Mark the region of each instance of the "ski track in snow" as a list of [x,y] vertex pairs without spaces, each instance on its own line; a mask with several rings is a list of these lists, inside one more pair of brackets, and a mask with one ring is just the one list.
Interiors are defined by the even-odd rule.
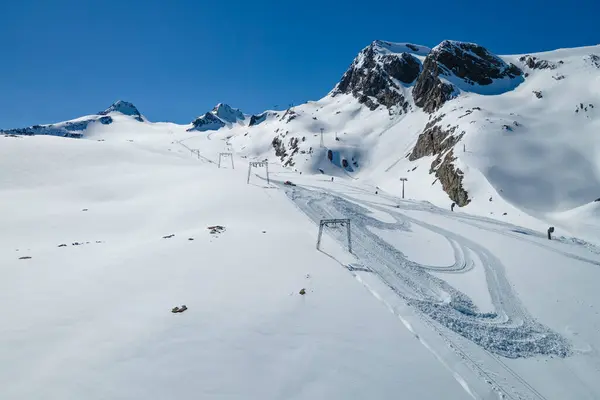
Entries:
[[[420,312],[443,326],[480,346],[491,353],[508,358],[522,358],[540,355],[550,355],[565,357],[572,354],[571,344],[565,338],[536,321],[525,309],[506,278],[502,262],[484,247],[458,234],[420,221],[386,207],[367,202],[369,207],[389,213],[395,219],[396,223],[386,223],[368,216],[368,210],[336,193],[325,190],[315,191],[298,187],[288,188],[282,185],[289,198],[316,223],[323,218],[348,218],[352,219],[353,253],[359,260],[401,298]],[[376,235],[368,228],[409,231],[412,223],[446,237],[454,251],[455,263],[444,267],[424,265],[408,260],[403,253]],[[483,266],[492,303],[496,311],[492,313],[482,313],[468,296],[427,271],[458,273],[465,272],[472,268],[474,261],[471,257],[471,253],[476,255]],[[329,234],[342,243],[345,239],[343,230],[328,229]],[[400,209],[419,209],[413,205],[400,204]]]

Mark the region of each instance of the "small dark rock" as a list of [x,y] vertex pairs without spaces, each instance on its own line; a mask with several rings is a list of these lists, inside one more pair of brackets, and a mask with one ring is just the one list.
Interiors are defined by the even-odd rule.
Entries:
[[304,288],[300,290],[299,293],[301,295],[305,295],[306,291]]
[[188,238],[188,241],[192,241],[195,239],[193,238]]
[[67,247],[67,244],[61,244],[57,247]]
[[225,227],[217,225],[215,226],[211,226],[207,227],[211,234],[217,234],[221,233],[225,231]]
[[166,239],[171,238],[175,236],[176,235],[172,234],[170,235],[164,236],[161,238]]
[[30,259],[33,258],[29,256],[25,256],[23,257],[19,257],[20,260]]

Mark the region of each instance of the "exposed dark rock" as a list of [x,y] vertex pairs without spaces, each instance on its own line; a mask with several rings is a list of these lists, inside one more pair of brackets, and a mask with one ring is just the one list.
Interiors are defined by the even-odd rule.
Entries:
[[276,135],[272,141],[272,145],[275,150],[275,154],[276,156],[281,158],[282,162],[287,155],[286,149],[284,144],[282,140],[278,137]]
[[225,126],[225,123],[212,113],[208,112],[203,115],[197,118],[192,122],[192,128],[190,128],[186,131],[191,131],[195,130],[197,131],[216,130],[221,128]]
[[423,132],[419,136],[416,144],[413,150],[408,157],[411,162],[426,156],[438,155],[432,162],[429,173],[435,173],[435,175],[442,185],[443,189],[453,201],[461,207],[469,203],[468,194],[462,186],[463,172],[459,169],[454,167],[452,162],[455,160],[452,148],[461,140],[465,133],[464,131],[455,137],[454,133],[457,127],[456,125],[447,130],[442,129],[438,124],[445,115],[441,115],[428,122]]
[[263,114],[256,115],[252,115],[250,119],[249,126],[252,126],[257,125],[265,121],[267,117],[267,113],[261,113]]
[[297,117],[297,113],[292,109],[290,108],[289,110],[288,108],[281,118],[280,121],[282,121],[287,118],[286,123],[288,123]]
[[181,307],[175,306],[177,307],[172,308],[171,312],[174,313],[181,313],[187,310],[188,309],[186,305],[182,305]]
[[595,54],[591,54],[587,56],[586,56],[584,60],[593,66],[600,69],[600,56],[599,56]]
[[130,116],[134,117],[138,121],[143,122],[142,116],[136,107],[132,103],[120,100],[118,100],[105,110],[97,113],[99,115],[106,115],[112,112],[118,112]]
[[444,83],[437,77],[440,75],[439,68],[436,61],[431,58],[426,58],[423,66],[423,70],[418,79],[413,90],[413,95],[415,104],[426,112],[431,113],[440,108],[444,103],[452,98],[455,90],[451,84]]
[[452,162],[456,159],[453,155],[453,151],[450,150],[434,173],[442,185],[443,189],[454,202],[460,207],[466,206],[470,201],[468,194],[464,189],[462,185],[463,173],[459,168],[455,168]]
[[209,230],[209,233],[215,235],[223,232],[226,230],[224,226],[216,225],[214,226],[210,226],[206,228]]
[[540,91],[536,91],[534,90],[533,92],[538,99],[544,98],[543,97],[542,92]]
[[113,120],[110,116],[104,116],[100,117],[94,117],[84,120],[72,122],[71,120],[60,124],[38,125],[34,125],[30,127],[5,130],[1,132],[11,135],[24,135],[28,136],[37,135],[45,135],[78,138],[82,138],[82,133],[91,123],[100,123],[104,125],[112,124]]
[[20,260],[30,259],[33,257],[27,256],[22,256],[24,257],[19,257]]
[[413,56],[403,52],[400,56],[388,56],[383,58],[382,61],[383,70],[391,77],[400,81],[405,84],[409,84],[415,81],[421,70],[421,63]]
[[561,80],[565,79],[565,76],[563,75],[555,75],[557,76],[552,76],[552,78],[558,81]]
[[444,115],[440,115],[427,123],[423,132],[419,136],[414,148],[407,158],[411,161],[414,161],[423,157],[439,154],[454,146],[460,138],[452,136],[457,127],[455,126],[447,130],[443,130],[437,123],[440,122]]
[[412,44],[407,43],[406,46],[407,47],[412,50],[416,52],[420,51],[420,48]]
[[415,104],[430,113],[438,109],[447,101],[454,97],[456,92],[452,84],[442,82],[439,76],[454,76],[459,78],[468,85],[490,85],[495,79],[514,78],[523,75],[522,71],[513,64],[508,64],[481,46],[470,43],[444,41],[433,49],[426,58],[423,64],[423,69],[415,85],[413,92]]
[[377,50],[379,45],[377,40],[362,51],[343,76],[333,92],[334,96],[339,93],[352,94],[361,103],[366,105],[369,109],[374,110],[382,105],[389,109],[393,107],[406,112],[409,106],[397,82],[407,85],[412,84],[418,76],[421,69],[421,63],[417,58],[407,53],[396,54],[392,53],[381,53]]
[[550,70],[557,69],[558,65],[550,61],[537,58],[536,56],[526,55],[519,58],[519,61],[523,62],[525,65],[531,69],[552,69]]
[[163,239],[167,239],[171,238],[175,236],[175,234],[169,234],[171,235],[167,235],[162,237]]

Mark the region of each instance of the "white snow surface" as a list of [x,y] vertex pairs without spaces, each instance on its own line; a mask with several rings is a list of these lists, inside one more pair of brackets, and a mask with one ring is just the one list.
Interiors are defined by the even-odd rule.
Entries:
[[[600,71],[590,54],[600,54],[600,46],[531,54],[556,65],[556,69],[531,70],[516,56],[501,56],[529,74],[522,83],[502,94],[463,92],[430,117],[412,104],[409,112],[397,115],[381,107],[372,112],[350,95],[329,96],[282,111],[271,110],[255,125],[219,104],[212,114],[230,120],[220,129],[188,132],[190,125],[142,122],[120,112],[110,112],[111,124],[91,123],[82,131],[83,140],[50,136],[0,136],[0,262],[0,399],[162,399],[167,398],[304,399],[394,398],[435,399],[600,399],[600,303],[596,287],[600,277],[600,201],[600,167],[598,155]],[[464,135],[454,148],[455,166],[461,169],[471,202],[450,212],[450,200],[429,170],[434,156],[410,162],[407,157],[427,122],[441,115],[440,126],[456,126]],[[353,251],[348,253],[343,229],[327,229],[320,250],[314,249],[319,218],[351,218]],[[268,160],[271,183],[259,167],[248,176],[248,160]],[[219,153],[232,152],[235,170],[226,162],[216,167]],[[382,51],[402,52],[406,44],[386,43]],[[211,234],[207,226],[224,225],[225,232]],[[549,225],[556,226],[551,242],[545,236]],[[173,314],[171,308],[185,304],[189,310]],[[408,178],[403,199],[400,177]],[[288,179],[298,186],[282,185]]]

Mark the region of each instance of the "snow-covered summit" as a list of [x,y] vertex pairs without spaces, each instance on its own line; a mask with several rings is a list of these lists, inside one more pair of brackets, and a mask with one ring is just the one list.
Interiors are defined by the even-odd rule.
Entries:
[[482,46],[473,43],[445,40],[433,48],[423,62],[423,70],[416,83],[413,92],[413,96],[416,105],[423,108],[426,112],[430,113],[437,110],[447,101],[457,96],[460,91],[489,95],[497,95],[513,90],[524,80],[522,71],[514,64],[508,63]]
[[211,112],[220,119],[225,122],[234,123],[238,121],[246,120],[244,114],[238,109],[233,108],[227,104],[222,103],[218,103]]
[[360,52],[331,93],[334,96],[340,94],[352,94],[361,104],[365,104],[369,109],[374,110],[381,106],[388,108],[391,112],[400,113],[406,113],[410,108],[410,93],[408,89],[418,77],[422,67],[420,58],[413,54],[423,55],[428,53],[429,49],[423,46],[418,46],[406,43],[394,43],[379,41],[375,41]]
[[223,103],[218,103],[212,110],[198,117],[192,121],[192,127],[188,128],[188,131],[213,131],[227,126],[231,127],[235,124],[241,123],[246,120],[246,116],[238,109],[233,108],[227,104]]
[[426,56],[431,50],[428,46],[417,45],[410,43],[397,43],[379,40],[374,40],[370,46],[378,53],[384,55],[390,54],[394,54],[409,53],[421,56]]
[[110,107],[105,110],[97,113],[100,115],[108,115],[111,113],[117,112],[125,115],[135,117],[135,119],[141,122],[143,121],[143,117],[135,106],[131,103],[126,101],[119,100],[114,102]]

